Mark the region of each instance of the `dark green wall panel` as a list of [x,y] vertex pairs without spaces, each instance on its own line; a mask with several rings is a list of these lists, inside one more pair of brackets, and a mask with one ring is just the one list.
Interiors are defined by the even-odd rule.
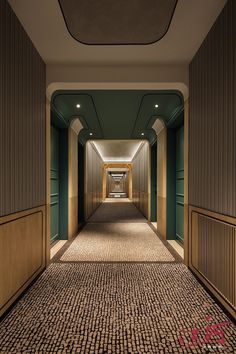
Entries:
[[167,132],[167,239],[175,239],[183,243],[184,233],[184,166],[184,126],[174,129],[168,129]]
[[176,147],[175,140],[176,138],[174,129],[168,129],[167,132],[167,207],[166,211],[167,215],[167,222],[166,231],[167,239],[174,239],[175,237],[176,214],[175,209],[175,196],[176,190],[175,175],[176,151]]
[[50,202],[51,208],[50,207],[51,213],[51,242],[55,241],[59,237],[60,233],[59,227],[60,207],[60,168],[59,141],[60,134],[59,130],[52,126],[51,127],[51,198]]
[[175,173],[176,182],[175,197],[176,219],[176,223],[175,238],[182,243],[184,242],[184,127],[180,127],[176,132],[176,161],[175,166],[176,170]]

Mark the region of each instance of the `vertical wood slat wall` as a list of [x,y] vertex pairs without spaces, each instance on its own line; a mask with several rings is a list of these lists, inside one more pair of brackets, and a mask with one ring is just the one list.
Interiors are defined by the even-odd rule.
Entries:
[[0,317],[44,268],[46,264],[46,218],[45,214],[46,194],[45,190],[46,178],[45,160],[46,156],[45,140],[46,134],[46,103],[45,99],[46,85],[46,79],[45,64],[38,53],[6,0],[0,0],[0,247],[1,251],[0,262]]
[[148,220],[149,219],[150,209],[150,183],[149,179],[150,161],[150,149],[149,145],[146,141],[139,150],[134,158],[132,162],[132,198],[133,202]]
[[[236,71],[235,67],[236,55],[236,4],[235,0],[229,0],[204,41],[202,45],[190,64],[189,133],[189,199],[190,217],[189,221],[190,235],[190,267],[199,277],[204,276],[205,283],[225,306],[231,312],[235,314],[235,253],[236,235],[235,231],[236,217],[236,83]],[[206,216],[213,212],[215,213],[213,219]],[[228,216],[232,219],[229,223]]]
[[68,141],[69,149],[68,147],[69,159],[68,157],[69,163],[69,169],[68,194],[68,235],[69,239],[73,237],[77,234],[78,228],[78,136],[76,132],[70,127],[68,130]]
[[20,211],[43,205],[45,204],[45,94],[46,90],[45,71],[45,64],[36,50],[30,40],[10,6],[6,0],[1,0],[0,3],[0,216],[11,214]]
[[235,97],[236,93],[236,82],[235,78],[236,74],[235,64],[236,58],[236,2],[233,0],[229,0],[227,4],[203,43],[190,65],[190,104],[189,139],[190,143],[189,150],[189,204],[223,214],[236,217],[236,101]]
[[236,231],[236,227],[223,221],[217,221],[212,217],[200,214],[193,210],[192,215],[192,244],[195,246],[191,256],[192,264],[203,276],[207,278],[212,285],[235,307],[236,305],[236,253],[235,255],[236,242],[235,235]]
[[91,142],[87,142],[86,147],[86,169],[85,184],[86,182],[85,189],[85,200],[86,206],[85,204],[86,219],[88,219],[94,212],[102,202],[103,192],[103,161],[95,148]]

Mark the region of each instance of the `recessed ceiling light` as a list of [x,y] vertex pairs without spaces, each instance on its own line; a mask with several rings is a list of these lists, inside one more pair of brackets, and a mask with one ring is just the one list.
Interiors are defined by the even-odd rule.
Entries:
[[142,136],[144,136],[144,133],[141,133]]
[[76,107],[79,108],[82,106],[79,104],[77,104]]
[[158,104],[155,104],[155,108],[158,108]]
[[92,134],[94,133],[90,133],[90,136],[94,135]]

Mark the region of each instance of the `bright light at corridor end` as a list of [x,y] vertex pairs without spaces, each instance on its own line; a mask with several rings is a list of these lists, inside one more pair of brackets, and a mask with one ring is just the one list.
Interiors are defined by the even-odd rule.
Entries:
[[144,133],[141,133],[142,136],[144,136]]
[[158,104],[155,104],[155,108],[158,108]]
[[82,106],[79,104],[77,104],[76,107],[79,108]]
[[141,145],[145,143],[145,141],[140,139],[141,140],[108,140],[104,139],[106,140],[95,140],[91,141],[91,143],[95,148],[101,157],[104,162],[111,163],[131,163],[133,160],[137,152],[141,146]]

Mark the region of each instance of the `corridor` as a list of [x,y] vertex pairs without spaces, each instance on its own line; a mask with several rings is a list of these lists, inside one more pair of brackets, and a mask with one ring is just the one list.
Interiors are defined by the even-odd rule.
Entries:
[[119,353],[233,353],[235,348],[233,324],[184,264],[181,259],[169,245],[161,240],[151,225],[128,199],[107,199],[98,208],[75,239],[68,241],[52,260],[51,264],[22,297],[3,320],[0,326],[0,353]]
[[235,321],[236,317],[236,74],[236,0],[119,0],[0,0],[0,354],[78,354],[104,354],[235,353],[236,345]]

